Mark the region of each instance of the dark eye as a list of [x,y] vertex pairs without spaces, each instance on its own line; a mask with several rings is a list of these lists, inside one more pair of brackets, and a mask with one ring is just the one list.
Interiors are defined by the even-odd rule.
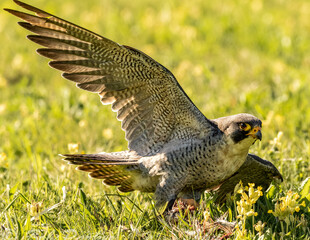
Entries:
[[240,123],[239,126],[241,130],[245,131],[249,131],[251,128],[251,126],[247,123]]

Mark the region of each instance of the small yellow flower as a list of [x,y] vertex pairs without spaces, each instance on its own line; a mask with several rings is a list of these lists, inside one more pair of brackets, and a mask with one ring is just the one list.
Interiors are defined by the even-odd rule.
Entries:
[[85,127],[87,124],[88,123],[84,120],[80,120],[82,121],[79,121],[79,126],[81,127]]
[[290,190],[289,189],[286,196],[279,199],[280,201],[275,204],[275,211],[269,210],[268,213],[271,213],[281,221],[285,221],[288,224],[294,220],[292,216],[294,212],[299,212],[300,210],[300,206],[305,206],[305,202],[303,200],[303,202],[299,204],[297,200],[298,200],[300,196],[299,195],[298,193],[294,193]]
[[30,204],[28,204],[28,211],[29,211],[31,216],[35,216],[42,210],[43,202],[34,202]]
[[209,210],[208,208],[205,212],[204,210],[204,220],[207,221],[210,219],[210,215]]
[[113,135],[113,130],[111,128],[107,128],[103,130],[102,133],[103,137],[108,140],[112,139]]
[[[0,114],[5,113],[6,108],[6,104],[0,104]],[[1,78],[1,77],[0,76],[0,78]]]
[[244,225],[241,230],[238,224],[236,224],[235,229],[236,229],[235,234],[235,238],[236,240],[240,240],[247,239],[246,237],[247,235],[247,231],[244,227]]
[[0,154],[0,162],[3,162],[7,160],[7,155],[3,152],[1,153]]
[[68,145],[68,149],[71,155],[72,154],[78,153],[79,149],[79,144],[77,143],[69,143]]
[[236,185],[234,189],[234,195],[236,195],[240,189],[241,191],[243,187],[242,181],[240,180],[241,181],[237,184]]
[[3,151],[1,154],[0,152],[0,167],[8,167],[7,156]]
[[64,172],[67,166],[64,164],[63,163],[60,167],[61,172]]
[[253,204],[257,201],[259,197],[263,195],[262,190],[261,192],[262,187],[259,186],[256,191],[254,188],[255,184],[249,184],[249,191],[248,189],[249,195],[249,199],[251,199],[251,201]]
[[255,189],[254,186],[256,186],[252,183],[249,183],[249,187],[243,187],[241,183],[240,185],[240,189],[237,192],[241,194],[241,200],[236,202],[237,206],[238,218],[243,219],[241,218],[246,218],[252,216],[257,216],[257,212],[254,211],[253,206],[261,195],[262,195],[262,193],[259,189]]
[[258,221],[258,223],[254,225],[255,230],[260,233],[258,234],[261,235],[266,224],[267,223],[263,223],[260,221]]

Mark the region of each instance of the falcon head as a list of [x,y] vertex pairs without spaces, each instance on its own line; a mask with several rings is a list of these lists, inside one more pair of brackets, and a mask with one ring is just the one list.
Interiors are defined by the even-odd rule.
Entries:
[[260,140],[262,139],[262,135],[261,131],[262,123],[258,118],[252,115],[244,113],[239,114],[226,117],[219,118],[214,120],[218,126],[219,129],[229,138],[235,143],[246,142],[250,145],[249,146],[253,144],[256,140]]

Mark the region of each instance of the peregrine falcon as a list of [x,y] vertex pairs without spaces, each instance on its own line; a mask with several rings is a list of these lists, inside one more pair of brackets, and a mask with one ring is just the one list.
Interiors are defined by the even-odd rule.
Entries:
[[144,192],[154,192],[157,207],[165,206],[168,201],[166,210],[171,209],[176,198],[181,197],[191,196],[198,200],[206,189],[210,189],[221,184],[238,170],[246,160],[250,146],[262,138],[261,130],[262,124],[260,120],[252,115],[243,113],[212,120],[205,117],[194,104],[181,87],[172,73],[166,68],[144,53],[134,48],[117,43],[88,30],[39,9],[19,1],[13,0],[16,4],[36,14],[34,15],[10,9],[4,9],[25,21],[18,24],[35,34],[26,36],[32,41],[44,47],[37,50],[39,54],[51,59],[50,66],[63,72],[63,77],[76,83],[77,87],[91,92],[98,93],[103,104],[112,104],[112,110],[117,112],[117,119],[122,122],[122,128],[125,132],[128,143],[128,150],[120,152],[89,154],[63,154],[64,159],[73,164],[79,165],[77,169],[88,172],[91,177],[101,179],[105,184],[117,186],[120,191],[125,192],[137,190]]

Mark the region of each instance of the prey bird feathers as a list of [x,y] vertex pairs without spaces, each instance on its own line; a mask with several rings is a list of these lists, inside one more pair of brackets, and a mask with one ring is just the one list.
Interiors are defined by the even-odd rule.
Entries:
[[14,15],[24,20],[19,25],[35,34],[26,36],[30,40],[44,47],[37,50],[39,54],[51,59],[49,65],[63,72],[62,76],[67,79],[76,83],[77,87],[91,92],[98,93],[103,104],[112,104],[112,110],[117,112],[117,119],[122,122],[122,128],[125,132],[128,143],[128,150],[123,152],[88,154],[63,154],[64,160],[80,166],[76,169],[88,172],[91,177],[101,179],[105,184],[118,186],[120,191],[126,192],[136,190],[144,192],[154,192],[157,207],[163,206],[168,202],[168,210],[177,197],[194,197],[198,200],[204,191],[221,185],[243,165],[247,158],[250,146],[257,140],[261,140],[261,121],[252,115],[244,113],[212,120],[205,117],[193,103],[181,87],[172,73],[166,68],[144,53],[131,47],[119,44],[99,35],[18,0],[13,1],[36,15],[10,9],[4,9]]
[[216,202],[221,203],[225,202],[226,197],[228,194],[233,195],[235,187],[241,180],[244,186],[246,186],[250,183],[254,183],[256,187],[257,186],[261,186],[264,192],[270,185],[273,180],[278,180],[283,181],[283,178],[281,174],[278,170],[272,163],[257,156],[252,154],[248,154],[247,158],[243,165],[230,177],[223,182],[215,192],[216,196]]

